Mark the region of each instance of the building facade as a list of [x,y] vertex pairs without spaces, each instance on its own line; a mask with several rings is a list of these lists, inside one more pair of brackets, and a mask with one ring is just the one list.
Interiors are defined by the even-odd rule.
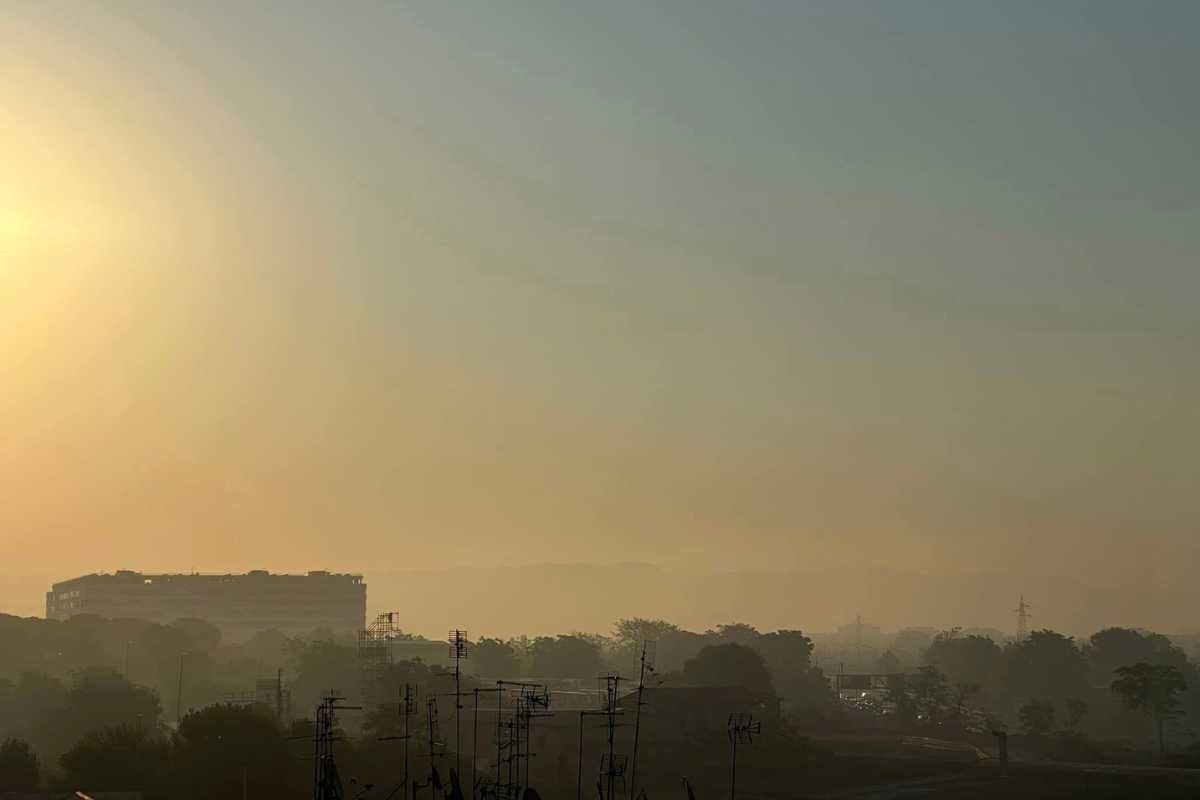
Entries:
[[162,623],[184,618],[201,618],[220,628],[224,641],[244,641],[260,631],[276,630],[291,636],[325,628],[336,634],[354,634],[364,628],[366,613],[366,586],[361,575],[338,574],[315,570],[304,575],[274,574],[260,570],[242,574],[212,575],[202,574],[147,574],[125,570],[110,574],[92,574],[54,584],[46,596],[46,618],[64,620],[79,614],[94,614],[109,618],[137,618]]

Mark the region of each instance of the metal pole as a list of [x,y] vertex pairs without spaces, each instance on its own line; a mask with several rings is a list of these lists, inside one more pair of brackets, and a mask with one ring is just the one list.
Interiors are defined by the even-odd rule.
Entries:
[[477,784],[477,763],[478,725],[479,695],[479,690],[477,686],[473,691],[474,699],[473,730],[472,751],[472,800],[474,800]]
[[497,681],[497,699],[496,756],[496,783],[499,784],[500,780],[501,761],[502,715],[503,691],[503,681]]
[[409,686],[406,682],[404,693],[404,777],[404,794],[405,800],[408,800],[410,794],[409,771],[409,742],[410,736],[409,723],[411,699],[411,691]]
[[456,732],[456,763],[457,775],[462,776],[461,761],[462,750],[461,743],[461,713],[462,707],[461,702],[460,669],[462,650],[462,637],[461,632],[455,630],[455,710]]
[[179,657],[179,674],[177,688],[177,731],[181,723],[181,711],[183,683],[184,659],[187,651],[182,651]]
[[646,666],[646,643],[644,640],[641,654],[639,683],[637,697],[637,708],[635,718],[635,727],[634,736],[632,769],[630,787],[632,795],[637,797],[637,783],[638,761],[640,730],[640,719],[643,702],[643,697]]
[[585,712],[581,711],[579,715],[579,741],[578,764],[577,791],[577,800],[582,800],[582,782],[583,760],[583,727]]
[[736,796],[736,770],[737,748],[737,733],[731,736],[732,746],[731,782],[731,791],[730,800],[735,800]]

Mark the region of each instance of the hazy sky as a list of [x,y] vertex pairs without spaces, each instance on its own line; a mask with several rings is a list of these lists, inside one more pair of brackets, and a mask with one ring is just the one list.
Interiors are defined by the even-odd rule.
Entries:
[[0,1],[0,572],[64,576],[99,569],[372,569],[638,559],[682,570],[872,564],[950,572],[1073,573],[1145,587],[1188,587],[1200,562],[1200,5],[1192,2],[753,2],[29,3]]

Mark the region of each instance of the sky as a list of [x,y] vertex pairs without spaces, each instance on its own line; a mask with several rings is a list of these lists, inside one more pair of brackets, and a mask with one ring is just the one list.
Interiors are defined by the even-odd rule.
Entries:
[[[722,2],[52,3],[0,1],[0,576],[62,578],[96,570],[418,570],[553,563],[649,562],[685,575],[744,570],[898,569],[954,577],[984,572],[1011,576],[1014,599],[1026,576],[1069,575],[1125,593],[1149,626],[1177,615],[1200,562],[1200,156],[1200,6],[1189,2]],[[36,614],[42,599],[23,588],[0,605]]]

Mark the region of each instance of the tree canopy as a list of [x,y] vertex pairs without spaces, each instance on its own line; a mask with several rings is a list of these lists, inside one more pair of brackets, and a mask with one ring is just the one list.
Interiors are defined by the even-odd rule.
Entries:
[[734,643],[706,646],[692,659],[685,664],[682,672],[684,681],[692,686],[726,687],[739,687],[773,693],[774,689],[771,673],[762,655],[750,646]]

